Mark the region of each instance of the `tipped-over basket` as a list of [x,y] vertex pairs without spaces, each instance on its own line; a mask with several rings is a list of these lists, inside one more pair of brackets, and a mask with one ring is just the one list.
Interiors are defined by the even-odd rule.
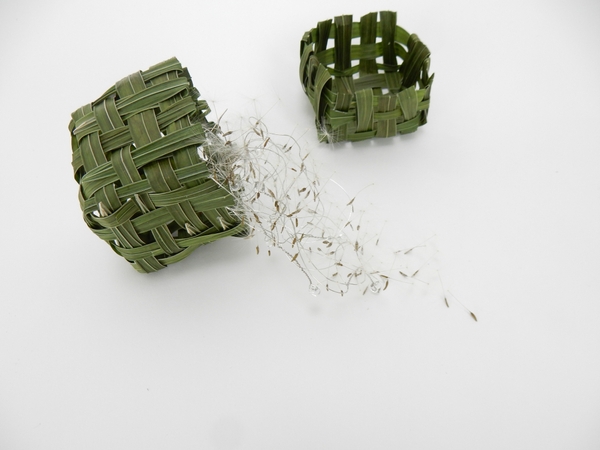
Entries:
[[248,231],[243,221],[229,210],[236,202],[227,189],[212,177],[206,161],[200,157],[199,148],[206,142],[205,127],[209,126],[206,116],[209,111],[207,102],[199,100],[188,71],[173,57],[144,71],[137,72],[122,79],[95,101],[76,110],[69,125],[72,139],[72,163],[76,181],[80,184],[79,198],[85,221],[89,228],[141,272],[154,272],[188,256],[195,248],[226,236],[243,235]]

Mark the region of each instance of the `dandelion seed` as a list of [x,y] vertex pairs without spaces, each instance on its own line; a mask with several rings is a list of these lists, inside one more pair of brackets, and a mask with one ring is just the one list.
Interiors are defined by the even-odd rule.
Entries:
[[140,208],[143,213],[146,213],[150,211],[149,209],[144,203],[141,198],[139,194],[135,193],[134,196],[136,202]]
[[449,307],[449,303],[446,296],[444,287],[442,279],[440,274],[438,270],[438,276],[442,290],[445,303],[447,307],[448,309]]
[[98,205],[98,210],[99,212],[101,217],[106,217],[110,215],[111,214],[109,210],[104,204],[103,202],[99,202]]
[[465,306],[452,292],[448,291],[449,294],[466,310],[475,321],[478,321],[477,318],[474,313]]
[[229,224],[223,220],[224,219],[220,216],[217,216],[217,218],[220,224],[223,229],[228,229]]
[[189,223],[185,223],[185,228],[187,232],[190,236],[192,236],[196,235],[199,231],[198,229],[191,224]]
[[375,294],[378,294],[381,290],[381,283],[379,280],[375,280],[371,283],[370,287],[370,291]]

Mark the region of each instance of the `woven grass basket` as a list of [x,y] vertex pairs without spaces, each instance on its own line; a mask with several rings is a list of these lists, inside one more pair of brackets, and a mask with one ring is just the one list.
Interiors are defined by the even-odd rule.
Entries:
[[[396,12],[383,11],[378,14],[373,11],[354,23],[351,15],[340,16],[318,23],[317,27],[305,33],[301,42],[300,78],[304,89],[313,107],[320,140],[329,142],[344,141],[356,141],[378,137],[388,137],[413,132],[426,123],[433,75],[429,76],[430,52],[415,34],[410,34],[396,24]],[[328,48],[331,39],[334,45]]]
[[197,247],[227,236],[245,235],[248,230],[242,221],[228,210],[236,201],[224,186],[213,179],[206,161],[200,157],[198,150],[206,141],[205,127],[210,125],[206,118],[209,111],[207,103],[198,99],[199,93],[193,86],[189,72],[173,57],[144,71],[137,72],[120,80],[97,100],[80,108],[73,113],[69,128],[72,139],[72,164],[76,181],[80,184],[79,199],[85,222],[92,231],[141,272],[154,272],[186,257]]

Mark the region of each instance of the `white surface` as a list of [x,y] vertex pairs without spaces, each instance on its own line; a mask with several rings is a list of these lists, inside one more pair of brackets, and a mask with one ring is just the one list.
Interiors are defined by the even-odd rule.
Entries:
[[[0,448],[9,450],[56,449],[600,449],[600,108],[599,74],[600,4],[595,1],[451,1],[393,2],[313,1],[269,7],[274,2],[166,2],[97,1],[3,2],[0,6],[0,121],[3,125],[1,189],[3,252],[0,294]],[[72,110],[92,100],[121,77],[175,55],[189,68],[196,85],[217,112],[242,115],[256,106],[263,113],[279,99],[264,120],[274,132],[302,135],[318,160],[352,193],[374,182],[363,198],[368,211],[388,221],[384,231],[390,240],[401,239],[405,226],[437,235],[446,286],[478,315],[477,323],[455,302],[447,309],[435,285],[402,296],[394,286],[378,296],[309,297],[304,277],[282,257],[255,256],[253,242],[229,238],[201,249],[188,259],[150,277],[138,274],[88,231],[81,219],[70,164],[69,117]],[[419,35],[432,51],[432,68],[436,75],[428,124],[411,136],[332,148],[316,144],[312,114],[297,77],[299,38],[318,21],[348,12],[358,16],[375,9],[399,10],[398,24]]]

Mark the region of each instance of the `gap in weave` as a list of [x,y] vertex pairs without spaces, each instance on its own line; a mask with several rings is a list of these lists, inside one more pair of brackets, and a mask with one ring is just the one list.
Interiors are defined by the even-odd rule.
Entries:
[[204,161],[207,161],[207,157],[205,153],[204,149],[202,145],[201,145],[197,147],[197,150],[199,158]]
[[315,85],[315,82],[317,70],[317,66],[312,66],[311,69],[310,76],[309,74],[310,80],[310,85],[313,86]]
[[166,225],[172,237],[175,238],[182,237],[181,235],[180,237],[180,232],[183,232],[178,223],[174,221],[173,221]]

